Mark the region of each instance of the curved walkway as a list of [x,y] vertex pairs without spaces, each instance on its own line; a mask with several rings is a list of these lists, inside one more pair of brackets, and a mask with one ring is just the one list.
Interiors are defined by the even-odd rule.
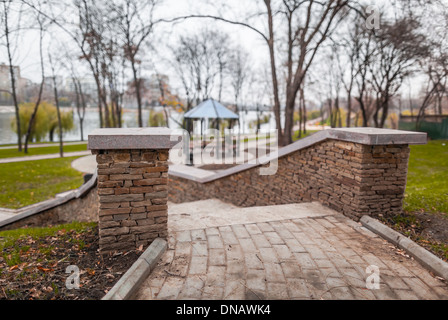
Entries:
[[[60,158],[60,153],[56,153],[54,154],[37,155],[31,156],[13,157],[0,159],[0,164],[4,163],[19,162],[27,161],[40,160],[49,159]],[[70,157],[79,156],[90,155],[92,151],[79,151],[75,152],[66,152],[64,153],[64,157]]]
[[[350,219],[317,203],[312,203],[253,208],[236,208],[215,199],[169,206],[169,248],[137,294],[136,299],[340,299],[398,299],[448,299],[448,289],[445,283],[434,277],[417,262],[389,243]],[[366,284],[372,270],[379,270],[379,289],[367,289]]]

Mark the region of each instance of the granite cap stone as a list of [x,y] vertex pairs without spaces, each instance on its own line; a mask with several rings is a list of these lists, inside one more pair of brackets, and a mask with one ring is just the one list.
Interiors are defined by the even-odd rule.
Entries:
[[174,133],[174,131],[168,128],[160,127],[152,127],[148,128],[106,128],[96,129],[88,135],[88,150],[118,150],[147,149],[170,149],[179,143],[180,135]]
[[406,131],[400,130],[379,128],[363,127],[356,127],[354,128],[335,128],[327,130],[328,137],[340,140],[369,145],[388,145],[407,144],[411,145],[416,144],[427,144],[427,133],[423,132]]

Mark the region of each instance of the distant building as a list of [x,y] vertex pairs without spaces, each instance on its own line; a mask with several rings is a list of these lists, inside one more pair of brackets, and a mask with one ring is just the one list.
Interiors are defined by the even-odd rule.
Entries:
[[[1,63],[0,66],[0,89],[2,90],[6,90],[10,92],[12,87],[11,82],[10,70],[10,66],[5,64],[6,63]],[[21,78],[20,73],[20,67],[18,66],[13,66],[14,73],[14,77],[16,82],[16,89],[19,90],[19,83]]]
[[[95,82],[93,78],[89,77],[85,77],[83,78],[79,78],[79,82],[80,82],[82,88],[83,94],[94,96],[98,95],[97,94],[97,87]],[[75,89],[75,85],[72,78],[71,77],[65,79],[63,87],[65,91],[74,93],[76,91]]]
[[[140,89],[142,104],[144,108],[159,106],[162,95],[162,90],[168,93],[170,89],[169,84],[169,78],[167,75],[159,74],[154,74],[147,78],[141,78],[141,84]],[[127,89],[124,98],[124,108],[138,108],[137,100],[135,94],[135,88],[134,81],[129,81],[127,84]]]

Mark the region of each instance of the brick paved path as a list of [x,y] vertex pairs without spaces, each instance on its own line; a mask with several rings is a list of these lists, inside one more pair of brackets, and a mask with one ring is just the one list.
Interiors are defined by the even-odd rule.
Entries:
[[[401,251],[355,222],[331,210],[316,208],[312,214],[291,218],[289,213],[291,206],[296,212],[299,205],[291,205],[259,208],[261,218],[251,223],[238,223],[244,216],[244,210],[258,210],[254,208],[243,209],[211,203],[215,210],[208,209],[216,215],[220,212],[228,218],[217,222],[200,214],[206,212],[207,206],[195,215],[175,211],[170,216],[174,226],[170,227],[169,249],[136,295],[137,299],[412,299],[448,299],[448,289],[445,283],[435,278],[417,262],[405,256]],[[379,268],[380,290],[366,290],[366,268],[372,264]],[[263,210],[270,210],[270,215],[263,215]],[[202,221],[202,225],[195,223],[195,219]]]

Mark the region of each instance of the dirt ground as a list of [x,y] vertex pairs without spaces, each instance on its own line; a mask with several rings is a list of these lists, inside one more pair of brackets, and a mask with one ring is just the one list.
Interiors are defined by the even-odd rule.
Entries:
[[[5,248],[0,259],[0,299],[17,300],[99,300],[105,295],[136,260],[141,253],[140,251],[133,251],[120,254],[114,254],[102,256],[99,253],[99,245],[98,228],[94,227],[83,233],[67,232],[58,232],[57,236],[46,237],[35,241],[30,237],[18,240],[14,247]],[[68,266],[76,266],[79,270],[79,289],[67,289],[66,282],[74,273],[66,272]],[[15,258],[19,263],[11,265]],[[18,254],[16,248],[21,248]],[[68,284],[75,284],[72,280]]]
[[427,249],[443,260],[448,261],[448,219],[446,215],[442,213],[428,213],[422,210],[421,212],[404,213],[400,216],[391,218],[384,217],[380,217],[380,220],[397,231],[409,237],[423,247]]

